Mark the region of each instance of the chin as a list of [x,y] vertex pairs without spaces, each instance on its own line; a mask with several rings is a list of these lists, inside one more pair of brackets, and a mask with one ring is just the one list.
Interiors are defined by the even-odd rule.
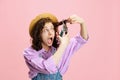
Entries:
[[53,46],[51,45],[53,44],[48,44],[49,47]]

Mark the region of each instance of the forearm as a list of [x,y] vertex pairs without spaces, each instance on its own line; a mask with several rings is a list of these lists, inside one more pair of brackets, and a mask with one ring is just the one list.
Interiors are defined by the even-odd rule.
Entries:
[[88,39],[88,35],[87,30],[85,23],[85,21],[83,19],[76,15],[73,15],[69,17],[68,20],[70,23],[76,23],[80,24],[80,28],[81,26],[80,30],[80,34],[86,41]]
[[80,23],[81,28],[80,30],[80,34],[86,41],[88,38],[88,34],[86,26],[84,22],[82,23]]
[[60,44],[59,48],[57,50],[53,56],[53,60],[54,60],[56,65],[58,65],[60,60],[61,59],[64,52],[66,48],[67,47],[63,44]]

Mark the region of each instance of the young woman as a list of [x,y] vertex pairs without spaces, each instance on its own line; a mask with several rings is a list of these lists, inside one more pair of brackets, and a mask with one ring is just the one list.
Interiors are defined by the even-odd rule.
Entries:
[[33,19],[30,25],[29,30],[30,35],[32,39],[32,45],[26,49],[24,51],[24,55],[25,61],[30,71],[29,72],[29,77],[33,80],[62,80],[62,77],[67,70],[67,67],[68,69],[70,59],[73,53],[77,50],[84,44],[86,43],[88,39],[88,35],[84,20],[76,15],[73,15],[68,18],[67,21],[72,24],[75,23],[81,24],[80,25],[80,31],[76,36],[71,39],[69,38],[69,34],[64,35],[63,37],[59,36],[58,26],[59,23],[57,19],[53,14],[48,13],[44,13],[39,15],[34,19]]

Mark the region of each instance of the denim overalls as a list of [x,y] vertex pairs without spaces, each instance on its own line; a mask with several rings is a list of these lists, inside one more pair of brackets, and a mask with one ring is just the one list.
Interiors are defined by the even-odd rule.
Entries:
[[36,77],[32,78],[32,80],[62,80],[62,77],[59,71],[57,73],[53,74],[46,74],[38,73]]

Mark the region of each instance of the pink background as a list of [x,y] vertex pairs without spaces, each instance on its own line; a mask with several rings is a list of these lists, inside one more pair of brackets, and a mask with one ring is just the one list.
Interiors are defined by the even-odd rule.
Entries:
[[[119,30],[120,24],[118,24],[118,21],[120,21],[120,8],[120,1],[118,0],[42,0],[0,0],[0,80],[29,80],[28,75],[28,69],[24,61],[22,52],[26,47],[30,46],[30,38],[28,33],[28,29],[30,21],[37,15],[40,13],[45,12],[49,12],[55,14],[58,18],[60,20],[68,17],[73,14],[76,14],[85,19],[90,38],[87,44],[85,45],[78,51],[74,55],[71,60],[70,66],[68,70],[64,76],[64,80],[120,80],[120,35],[119,37],[120,32]],[[76,25],[67,25],[70,26],[69,30],[71,37],[75,35],[79,30],[79,25],[75,24]]]

